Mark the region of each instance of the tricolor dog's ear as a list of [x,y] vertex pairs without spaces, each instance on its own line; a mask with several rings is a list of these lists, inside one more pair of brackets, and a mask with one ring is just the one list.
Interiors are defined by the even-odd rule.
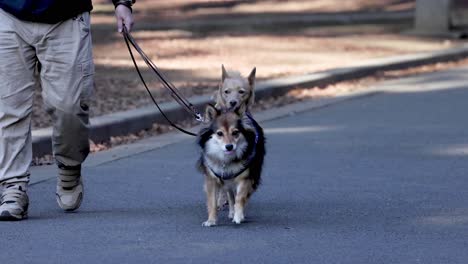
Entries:
[[222,67],[222,81],[223,83],[225,79],[228,78],[229,78],[229,76],[223,64]]
[[210,122],[214,120],[220,113],[220,109],[219,111],[217,108],[210,104],[209,103],[206,107],[205,112],[205,121]]

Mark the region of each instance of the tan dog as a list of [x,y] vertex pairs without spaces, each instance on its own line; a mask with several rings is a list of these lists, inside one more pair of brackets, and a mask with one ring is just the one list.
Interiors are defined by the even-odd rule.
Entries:
[[216,103],[215,107],[219,109],[223,109],[230,110],[237,109],[238,113],[243,113],[250,110],[248,109],[253,105],[255,97],[254,95],[255,83],[256,68],[253,69],[247,78],[242,77],[239,72],[228,72],[222,64],[222,80],[216,93],[214,98]]

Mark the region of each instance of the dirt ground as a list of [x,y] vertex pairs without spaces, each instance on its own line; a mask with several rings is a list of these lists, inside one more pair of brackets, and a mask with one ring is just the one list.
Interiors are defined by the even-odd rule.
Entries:
[[[414,0],[336,0],[236,0],[142,0],[138,0],[134,9],[144,15],[151,15],[163,13],[167,16],[175,16],[191,17],[199,15],[227,14],[231,15],[245,13],[268,13],[275,12],[279,13],[290,12],[312,12],[316,13],[323,12],[339,12],[362,11],[390,11],[405,10],[414,8],[415,4]],[[101,10],[110,10],[106,6],[109,0],[94,0],[93,3]]]
[[[256,65],[257,77],[261,80],[284,76],[303,74],[322,70],[359,64],[364,60],[389,56],[447,48],[457,43],[451,40],[419,38],[399,34],[412,26],[405,23],[389,25],[343,25],[320,27],[312,25],[275,25],[274,18],[288,15],[314,15],[318,13],[338,14],[353,11],[366,12],[411,10],[414,6],[414,1],[402,0],[347,0],[287,1],[269,0],[261,1],[245,0],[203,1],[187,0],[157,1],[150,0],[138,0],[134,8],[136,24],[132,34],[145,51],[168,77],[186,96],[211,93],[216,89],[220,75],[221,64],[232,70],[237,70],[246,75]],[[116,32],[112,5],[106,4],[107,0],[94,1],[95,7],[92,17],[93,29],[94,55],[96,66],[96,99],[92,104],[92,116],[141,107],[150,103],[134,69],[121,35]],[[41,108],[40,90],[34,108],[33,128],[50,126],[50,120]],[[167,101],[170,97],[146,69],[144,73],[158,101]],[[256,27],[243,22],[247,16],[262,19],[268,18],[274,22],[268,26]],[[220,18],[236,21],[236,27],[223,28]],[[211,27],[197,27],[195,21],[211,25]],[[139,60],[140,66],[145,65]]]

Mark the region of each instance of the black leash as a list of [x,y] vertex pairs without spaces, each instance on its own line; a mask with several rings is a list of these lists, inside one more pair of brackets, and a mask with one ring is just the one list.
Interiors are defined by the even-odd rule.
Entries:
[[189,135],[193,136],[197,136],[197,134],[186,130],[178,126],[170,120],[166,114],[162,110],[149,89],[143,77],[134,57],[130,44],[132,45],[134,49],[138,52],[149,68],[151,68],[165,88],[166,88],[171,92],[171,96],[191,115],[198,121],[202,123],[203,119],[201,115],[195,108],[180,92],[164,75],[142,50],[131,35],[127,30],[125,26],[123,26],[123,36],[128,49],[129,53],[134,65],[137,72],[145,88],[153,102],[163,116],[170,125],[182,132]]

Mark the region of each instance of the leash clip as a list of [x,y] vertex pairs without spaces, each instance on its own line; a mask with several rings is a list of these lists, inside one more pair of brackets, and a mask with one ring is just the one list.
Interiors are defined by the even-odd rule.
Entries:
[[196,120],[200,122],[204,122],[204,120],[201,114],[200,113],[196,113]]

